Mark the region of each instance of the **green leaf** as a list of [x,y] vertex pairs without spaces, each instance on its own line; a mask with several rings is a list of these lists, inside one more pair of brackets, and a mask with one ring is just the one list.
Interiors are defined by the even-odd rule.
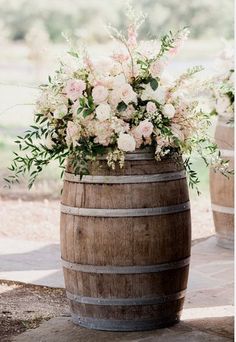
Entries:
[[80,106],[77,110],[77,115],[79,115],[83,110],[82,106],[81,108]]
[[88,103],[89,107],[94,107],[93,97],[92,96],[88,96]]
[[93,109],[89,108],[87,110],[86,108],[83,112],[83,116],[84,118],[91,114],[93,111]]
[[84,107],[85,105],[85,98],[80,98],[79,101],[81,107]]
[[67,53],[73,57],[78,58],[80,57],[78,53],[74,51],[68,51]]
[[119,112],[121,112],[126,110],[128,106],[122,101],[123,102],[120,102],[117,106],[118,113]]
[[155,91],[158,87],[158,81],[155,79],[153,77],[150,81],[150,85],[153,90]]
[[104,146],[100,145],[94,145],[93,150],[94,154],[97,155],[103,155],[105,153],[106,149]]

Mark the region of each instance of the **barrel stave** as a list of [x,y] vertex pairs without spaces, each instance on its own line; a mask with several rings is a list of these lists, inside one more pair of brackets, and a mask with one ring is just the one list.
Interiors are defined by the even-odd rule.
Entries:
[[[69,198],[62,197],[62,204],[65,204],[69,206],[80,208],[104,208],[108,209],[117,208],[123,208],[127,209],[132,208],[146,208],[167,206],[175,204],[187,202],[189,198],[188,191],[185,186],[186,179],[180,179],[180,180],[164,182],[136,184],[86,184],[84,183],[78,184],[71,182],[66,182],[70,188],[72,183],[77,191],[76,202],[72,196]],[[168,184],[168,192],[165,191]],[[177,194],[174,197],[173,194]]]
[[[182,297],[181,299],[169,301],[162,304],[154,305],[129,305],[125,306],[121,305],[111,306],[102,305],[96,306],[88,304],[81,304],[74,301],[70,301],[70,306],[72,310],[72,315],[80,311],[81,319],[89,317],[89,318],[113,320],[120,320],[121,316],[124,322],[127,320],[146,320],[155,318],[156,320],[165,318],[167,322],[169,318],[175,317],[180,314],[183,308],[184,300]],[[175,312],[175,314],[172,313]]]
[[77,276],[77,284],[76,288],[69,282],[67,282],[67,289],[70,293],[84,295],[84,296],[114,298],[125,298],[151,297],[160,293],[169,294],[181,291],[187,288],[188,265],[183,267],[154,273],[126,274],[110,274],[98,273],[100,274],[79,272],[64,268],[65,276],[65,280]]
[[[215,227],[218,245],[227,248],[233,249],[234,239],[234,212],[233,214],[234,206],[234,177],[227,178],[218,172],[218,173],[211,170],[210,175],[210,185],[213,216]],[[228,120],[220,116],[216,127],[215,136],[215,140],[221,151],[222,156],[225,160],[229,160],[229,166],[232,170],[234,167],[234,129],[231,125],[227,124]]]
[[[67,224],[69,229],[67,239],[61,240],[62,252],[62,258],[66,260],[74,261],[78,263],[95,265],[135,265],[156,264],[178,260],[188,257],[190,254],[190,249],[191,233],[189,229],[190,225],[190,220],[189,211],[172,215],[167,215],[144,217],[115,218],[73,217],[73,223]],[[67,220],[70,221],[70,215],[62,214],[62,217],[67,215]],[[73,245],[78,246],[73,252],[71,250]],[[68,259],[68,253],[73,253],[70,258]],[[180,240],[182,243],[170,243]]]
[[[88,182],[91,178],[81,182],[75,177],[68,176],[65,180],[62,200],[61,227],[61,248],[64,267],[64,275],[67,293],[69,299],[73,321],[77,324],[92,328],[106,330],[121,330],[126,331],[151,329],[170,325],[176,323],[179,319],[184,300],[184,292],[187,286],[191,240],[190,221],[190,212],[187,205],[189,198],[185,175],[178,176],[184,168],[180,161],[170,159],[159,162],[152,160],[127,160],[124,169],[109,170],[105,161],[101,161],[99,165],[91,164],[90,173],[96,176],[113,176],[104,183]],[[86,215],[94,215],[94,208],[99,209],[99,216],[81,216],[82,211],[76,208],[86,208]],[[148,215],[134,216],[142,208],[147,208]],[[117,211],[123,209],[124,217],[112,217]],[[179,178],[166,180],[165,175],[172,177],[175,171]],[[155,181],[147,182],[148,175],[154,175]],[[114,184],[108,183],[114,181],[114,175],[120,180]],[[137,184],[133,180],[135,176],[139,176]],[[74,172],[68,165],[67,173]],[[111,217],[106,217],[110,210]],[[159,181],[159,173],[163,180]],[[140,179],[145,174],[145,180]],[[133,182],[128,182],[131,176]],[[153,212],[151,208],[159,210]],[[124,178],[120,176],[129,176]]]

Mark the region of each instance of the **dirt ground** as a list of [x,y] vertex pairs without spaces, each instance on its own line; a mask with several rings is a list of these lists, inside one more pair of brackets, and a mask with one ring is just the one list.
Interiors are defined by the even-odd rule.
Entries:
[[[58,200],[36,200],[24,201],[20,200],[0,200],[0,237],[12,237],[21,239],[43,241],[59,242],[59,237],[60,204]],[[212,218],[211,207],[209,196],[205,195],[198,197],[194,196],[191,201],[192,217],[192,239],[194,240],[204,238],[214,234],[214,227]]]
[[55,316],[66,315],[68,314],[68,310],[67,301],[65,297],[65,291],[61,289],[53,289],[45,287],[29,285],[6,281],[0,281],[0,338],[1,342],[10,342],[10,337],[21,333],[31,328],[36,328],[43,320],[47,320]]

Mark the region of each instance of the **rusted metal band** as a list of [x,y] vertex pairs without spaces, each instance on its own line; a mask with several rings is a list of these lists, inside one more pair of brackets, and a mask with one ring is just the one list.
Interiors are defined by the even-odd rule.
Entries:
[[234,208],[232,207],[228,207],[217,205],[213,203],[212,204],[212,210],[218,212],[226,214],[230,214],[233,215],[234,213]]
[[221,156],[224,157],[234,157],[234,150],[232,149],[220,149]]
[[[154,160],[155,156],[155,150],[151,148],[145,148],[147,149],[136,150],[133,152],[129,152],[125,153],[125,160],[131,161],[134,160]],[[107,160],[107,155],[105,154],[96,158],[99,160]]]
[[[142,153],[138,154],[126,154],[125,156],[125,160],[131,161],[142,160],[154,160],[155,158],[155,154],[151,153]],[[106,156],[101,156],[96,159],[100,160],[107,160]]]
[[124,184],[147,183],[151,183],[167,181],[176,180],[186,178],[186,174],[185,170],[181,170],[181,171],[156,174],[142,175],[115,176],[98,176],[86,175],[81,178],[80,176],[65,172],[64,180],[77,183],[81,183],[102,184]]
[[77,295],[71,293],[67,291],[66,290],[67,297],[69,300],[74,301],[78,303],[85,304],[96,305],[111,306],[109,305],[116,306],[121,306],[148,305],[155,305],[164,303],[177,300],[183,298],[185,295],[185,290],[183,290],[176,293],[165,295],[161,295],[150,298],[111,298],[93,297],[89,297]]
[[65,214],[69,214],[79,216],[105,217],[129,217],[152,216],[169,214],[181,212],[185,211],[190,209],[190,201],[184,203],[163,207],[146,208],[128,209],[108,209],[86,208],[82,208],[72,207],[61,204],[61,212]]
[[179,322],[181,311],[174,313],[170,316],[161,318],[146,319],[138,320],[122,320],[106,319],[102,319],[91,317],[82,317],[72,312],[72,319],[74,323],[87,328],[99,330],[114,331],[138,331],[151,330],[163,327],[169,326],[178,322]]
[[108,265],[104,266],[94,265],[88,265],[71,262],[62,259],[62,266],[68,269],[79,272],[91,273],[106,274],[134,274],[151,273],[155,273],[164,271],[169,270],[182,268],[189,265],[190,257],[189,257],[176,261],[154,265],[136,266],[138,265],[132,266],[114,266]]

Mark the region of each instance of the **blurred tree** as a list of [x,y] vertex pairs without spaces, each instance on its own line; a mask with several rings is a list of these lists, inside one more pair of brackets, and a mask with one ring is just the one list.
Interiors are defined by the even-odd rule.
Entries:
[[42,20],[39,20],[35,21],[30,29],[26,35],[25,38],[26,43],[29,49],[29,53],[28,56],[33,65],[34,65],[35,71],[36,80],[40,82],[40,78],[41,72],[47,60],[47,56],[48,56],[47,50],[49,46],[49,36],[44,24]]
[[[51,40],[58,41],[62,39],[61,32],[74,33],[89,33],[93,39],[106,40],[105,30],[102,28],[101,21],[105,22],[110,22],[122,28],[124,25],[124,1],[120,0],[69,0],[65,1],[51,0],[16,0],[0,0],[0,18],[9,30],[13,40],[24,39],[33,22],[39,19],[42,20],[49,33]],[[227,39],[233,38],[233,8],[234,4],[233,0],[200,0],[196,1],[182,0],[141,0],[133,3],[149,15],[142,29],[142,33],[147,37],[147,31],[152,36],[165,32],[170,29],[177,29],[184,26],[190,26],[191,30],[191,36],[194,38],[214,38],[223,37]]]

